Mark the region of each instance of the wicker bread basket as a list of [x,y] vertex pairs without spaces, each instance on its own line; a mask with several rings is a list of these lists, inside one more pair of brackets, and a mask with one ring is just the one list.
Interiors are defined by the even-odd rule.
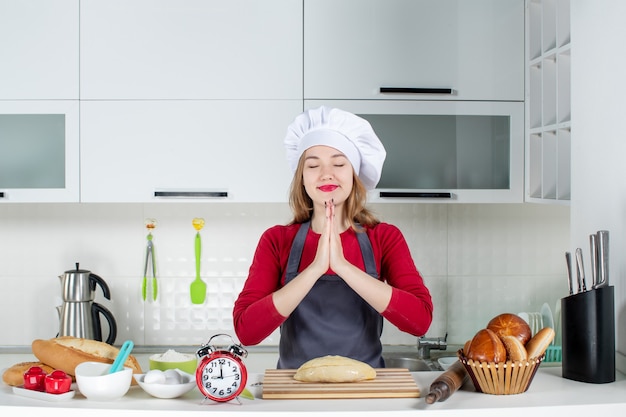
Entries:
[[501,395],[519,394],[525,392],[529,387],[539,366],[545,357],[545,353],[539,357],[529,359],[525,361],[518,361],[514,362],[510,361],[498,363],[479,362],[465,357],[462,349],[457,352],[459,359],[465,367],[477,391],[488,394]]

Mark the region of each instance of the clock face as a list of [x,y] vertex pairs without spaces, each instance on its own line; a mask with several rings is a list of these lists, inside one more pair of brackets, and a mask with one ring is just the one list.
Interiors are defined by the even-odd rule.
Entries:
[[227,401],[234,398],[242,392],[245,387],[247,377],[247,373],[242,363],[236,358],[227,354],[221,354],[218,352],[203,360],[198,369],[196,375],[196,381],[199,388],[204,395],[216,401]]

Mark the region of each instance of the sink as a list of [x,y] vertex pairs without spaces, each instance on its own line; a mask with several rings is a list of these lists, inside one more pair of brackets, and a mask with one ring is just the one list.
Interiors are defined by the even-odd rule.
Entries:
[[410,372],[425,371],[441,371],[442,369],[435,359],[435,361],[431,359],[421,359],[413,357],[403,356],[384,356],[385,364],[387,368],[407,368]]

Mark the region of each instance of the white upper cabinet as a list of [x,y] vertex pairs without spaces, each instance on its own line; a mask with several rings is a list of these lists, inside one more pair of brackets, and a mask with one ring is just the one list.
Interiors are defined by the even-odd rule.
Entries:
[[158,202],[173,201],[230,202],[286,202],[291,175],[285,156],[283,141],[288,125],[302,109],[302,100],[280,100],[276,101],[256,100],[137,100],[115,101],[81,101],[81,202]]
[[367,119],[385,147],[387,153],[380,180],[376,189],[370,192],[370,201],[377,203],[519,203],[523,202],[524,176],[524,102],[449,101],[401,100],[396,101],[368,100],[329,100],[321,101],[305,100],[305,108],[314,108],[324,105],[345,109]]
[[0,100],[0,203],[43,202],[79,202],[79,105],[78,100]]
[[[304,99],[408,99],[441,100],[524,101],[524,0],[304,0]],[[401,88],[401,93],[381,93],[381,88]],[[434,92],[430,89],[450,89],[451,93]]]
[[302,2],[290,0],[182,0],[82,0],[80,12],[81,24],[80,62],[81,66],[81,99],[297,99],[302,97]]
[[79,0],[0,0],[0,100],[78,99],[79,88],[78,76],[79,72],[79,23],[78,18]]

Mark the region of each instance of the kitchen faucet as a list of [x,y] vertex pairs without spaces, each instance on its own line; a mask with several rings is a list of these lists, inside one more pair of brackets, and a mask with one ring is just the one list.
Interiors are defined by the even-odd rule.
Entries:
[[417,354],[418,358],[423,359],[430,359],[430,352],[432,349],[441,350],[447,350],[447,333],[443,338],[441,337],[428,338],[423,336],[418,338],[417,349]]

